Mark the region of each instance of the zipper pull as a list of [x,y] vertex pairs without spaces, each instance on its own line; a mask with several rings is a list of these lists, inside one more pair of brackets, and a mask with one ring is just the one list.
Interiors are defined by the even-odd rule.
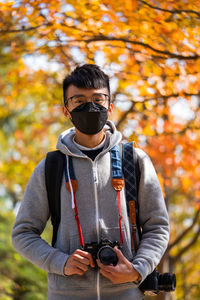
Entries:
[[93,168],[93,174],[94,182],[97,183],[98,182],[97,171],[97,170],[94,166]]

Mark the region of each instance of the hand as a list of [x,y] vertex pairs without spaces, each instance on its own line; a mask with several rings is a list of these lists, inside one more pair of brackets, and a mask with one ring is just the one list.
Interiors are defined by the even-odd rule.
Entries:
[[112,281],[112,283],[117,284],[129,282],[133,282],[139,279],[140,278],[140,274],[134,269],[132,265],[117,247],[114,248],[118,258],[118,262],[116,266],[110,265],[104,265],[98,260],[97,259],[97,263],[100,269],[100,273],[105,277]]
[[95,267],[94,261],[93,260],[91,254],[85,251],[83,251],[79,249],[77,249],[68,259],[66,262],[64,269],[64,274],[67,275],[72,275],[76,274],[78,275],[82,275],[87,271],[89,266],[94,267]]

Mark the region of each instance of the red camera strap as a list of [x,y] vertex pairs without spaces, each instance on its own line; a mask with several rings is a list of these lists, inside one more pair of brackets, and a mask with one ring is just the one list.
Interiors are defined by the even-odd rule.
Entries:
[[[79,237],[81,247],[85,246],[84,245],[84,242],[82,230],[79,218],[77,205],[75,192],[73,189],[74,205],[75,218],[77,225],[77,226]],[[120,196],[120,192],[118,189],[117,194],[118,203],[119,219],[120,237],[120,244],[123,244],[123,240],[122,223],[122,218],[123,218],[121,214],[121,205]],[[69,186],[66,182],[66,187],[69,192],[71,192],[69,188]]]
[[75,193],[73,190],[74,198],[74,203],[75,207],[74,209],[75,213],[75,217],[77,225],[78,232],[79,234],[79,238],[81,247],[85,246],[84,245],[84,242],[83,237],[82,230],[78,214],[78,212]]
[[[78,187],[78,183],[75,177],[74,170],[73,171],[72,157],[69,157],[69,170],[68,168],[67,159],[66,162],[65,170],[66,184],[66,188],[68,192],[72,194],[72,201],[74,205],[73,208],[74,208],[75,218],[77,225],[77,226],[79,237],[81,247],[85,246],[84,245],[84,242],[82,230],[79,218],[77,205],[76,196],[76,192]],[[121,205],[120,192],[122,189],[124,185],[124,180],[120,178],[113,178],[112,181],[112,185],[115,190],[116,190],[117,194],[118,207],[119,217],[120,240],[120,244],[123,244],[122,220],[121,209]]]
[[[73,198],[74,208],[75,218],[77,225],[77,226],[79,237],[81,247],[85,246],[84,245],[84,241],[83,237],[82,230],[79,218],[77,205],[76,196],[75,194],[78,187],[78,183],[76,179],[72,179],[67,176],[66,179],[66,189],[67,189],[69,193],[73,193]],[[70,184],[69,182],[70,179]]]

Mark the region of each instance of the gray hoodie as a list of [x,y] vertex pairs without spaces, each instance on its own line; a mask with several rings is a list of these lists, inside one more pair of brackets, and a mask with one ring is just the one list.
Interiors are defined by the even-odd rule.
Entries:
[[[40,237],[50,216],[44,177],[45,158],[36,167],[28,183],[13,229],[12,238],[15,249],[34,264],[48,272],[48,300],[78,300],[82,299],[93,300],[112,300],[116,299],[133,300],[141,300],[144,296],[135,283],[114,284],[100,274],[98,270],[91,268],[82,276],[77,275],[65,276],[63,272],[65,263],[69,256],[80,246],[79,237],[75,220],[71,194],[66,190],[64,174],[61,190],[61,220],[58,231],[56,245],[52,247]],[[110,149],[121,142],[121,135],[111,121],[107,121],[106,129],[106,141],[102,152],[98,154],[94,161],[81,152],[72,140],[75,134],[74,128],[65,131],[59,136],[57,147],[64,154],[72,156],[74,169],[78,183],[76,198],[81,226],[85,243],[96,242],[105,239],[120,241],[118,206],[116,191],[112,188],[111,175]],[[151,273],[159,262],[167,246],[169,235],[169,222],[165,204],[155,170],[148,156],[141,149],[135,148],[138,156],[141,175],[139,187],[139,218],[143,233],[137,253],[131,250],[131,240],[130,225],[127,210],[124,189],[121,193],[121,204],[123,239],[122,252],[140,274],[143,280]]]

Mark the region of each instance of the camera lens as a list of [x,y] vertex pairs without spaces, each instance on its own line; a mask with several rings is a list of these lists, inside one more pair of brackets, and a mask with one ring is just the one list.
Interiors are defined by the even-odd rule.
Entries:
[[97,254],[97,258],[100,260],[102,264],[106,265],[110,265],[111,264],[115,266],[116,264],[117,266],[118,259],[116,254],[113,248],[107,245],[108,246],[104,246],[100,248]]
[[171,291],[175,291],[176,287],[176,278],[175,274],[171,273],[162,273],[164,274],[160,274],[158,278],[158,289],[161,291],[169,292]]

